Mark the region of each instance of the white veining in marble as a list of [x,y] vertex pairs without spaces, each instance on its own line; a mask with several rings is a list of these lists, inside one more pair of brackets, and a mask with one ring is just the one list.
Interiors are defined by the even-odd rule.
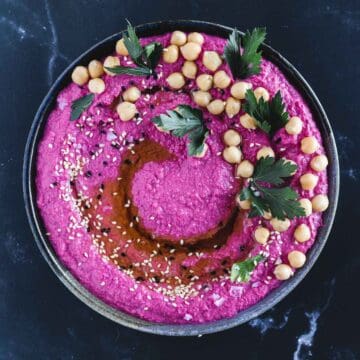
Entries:
[[285,312],[285,313],[280,321],[276,321],[274,317],[268,316],[260,318],[256,318],[250,321],[249,324],[250,326],[259,330],[261,334],[261,335],[265,335],[269,330],[279,330],[285,327],[288,322],[291,309],[290,309]]
[[14,21],[3,16],[1,16],[0,19],[0,25],[4,25],[8,27],[8,28],[16,33],[21,41],[28,37],[33,37],[33,35],[29,33],[28,32],[23,26],[18,24]]

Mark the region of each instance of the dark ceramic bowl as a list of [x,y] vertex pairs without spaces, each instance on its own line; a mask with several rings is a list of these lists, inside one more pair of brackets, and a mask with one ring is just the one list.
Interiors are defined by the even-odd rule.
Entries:
[[[85,64],[95,58],[101,58],[114,51],[115,42],[120,37],[119,33],[111,36],[100,42],[88,50],[75,60],[58,78],[44,99],[36,115],[31,128],[26,145],[23,168],[23,188],[26,209],[32,231],[39,249],[51,268],[67,288],[82,301],[94,310],[106,317],[122,325],[145,332],[164,335],[179,336],[189,336],[216,332],[231,328],[255,318],[274,306],[295,288],[310,270],[320,254],[327,240],[334,218],[338,200],[339,186],[339,168],[337,150],[332,130],[325,112],[314,92],[309,85],[294,67],[276,51],[267,45],[263,45],[263,56],[277,65],[292,83],[301,93],[313,112],[317,124],[321,132],[329,162],[328,170],[330,206],[324,214],[324,224],[318,233],[316,241],[308,254],[307,261],[304,267],[296,272],[292,278],[284,283],[259,302],[231,318],[204,324],[186,325],[171,325],[154,323],[134,317],[111,307],[86,290],[61,262],[58,258],[47,236],[43,223],[36,205],[36,191],[35,180],[37,147],[42,135],[49,112],[53,109],[57,95],[71,80],[70,76],[73,68],[78,64]],[[220,25],[198,21],[181,20],[151,23],[136,27],[137,34],[141,37],[155,35],[177,30],[204,32],[226,38],[233,29]]]

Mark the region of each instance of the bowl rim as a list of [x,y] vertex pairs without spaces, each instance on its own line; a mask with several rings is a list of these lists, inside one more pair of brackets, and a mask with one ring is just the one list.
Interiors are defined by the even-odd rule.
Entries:
[[[105,50],[113,52],[115,41],[120,38],[121,32],[107,37],[91,47],[74,60],[58,77],[44,98],[33,120],[27,140],[24,154],[22,180],[24,201],[27,215],[34,238],[41,253],[54,273],[67,288],[80,300],[95,311],[107,318],[126,327],[148,333],[171,336],[196,336],[218,332],[232,328],[259,316],[277,304],[298,285],[313,266],[321,252],[328,238],[335,216],[338,201],[340,180],[338,155],[334,136],[327,115],[319,100],[308,83],[293,65],[278,52],[265,43],[262,47],[263,56],[278,66],[288,80],[301,94],[312,111],[317,125],[321,133],[325,149],[329,159],[328,171],[330,204],[323,218],[323,225],[318,232],[315,243],[309,251],[306,264],[302,269],[297,270],[292,278],[282,284],[271,292],[264,298],[252,306],[238,313],[234,317],[206,323],[194,324],[166,324],[147,321],[128,314],[109,305],[91,293],[74,277],[57,256],[48,238],[36,204],[36,189],[35,180],[37,147],[42,135],[48,115],[60,90],[70,81],[70,74],[76,64],[89,62],[94,57],[93,53],[100,52],[105,56]],[[209,22],[193,20],[171,20],[143,24],[135,27],[139,37],[153,36],[176,30],[204,32],[222,37],[226,37],[234,29],[226,26]]]

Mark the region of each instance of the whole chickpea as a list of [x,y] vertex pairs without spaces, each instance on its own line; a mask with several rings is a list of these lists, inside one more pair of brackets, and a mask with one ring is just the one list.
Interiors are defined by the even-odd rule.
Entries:
[[174,72],[168,76],[166,80],[170,87],[176,90],[181,89],[185,84],[185,80],[183,75],[179,72]]
[[76,66],[72,73],[71,77],[73,82],[78,85],[81,86],[87,83],[89,79],[89,74],[87,68],[84,66]]
[[301,140],[301,149],[303,153],[307,154],[311,154],[315,153],[318,149],[319,148],[319,144],[315,137],[311,136],[307,137],[306,137]]
[[221,71],[217,71],[214,75],[214,86],[220,89],[224,89],[228,87],[230,85],[231,79],[224,70],[219,70]]
[[319,194],[314,197],[313,198],[311,202],[312,204],[312,209],[316,212],[322,212],[326,210],[328,208],[329,204],[329,200],[327,196],[328,195]]
[[265,157],[264,158],[269,156],[270,157],[275,157],[275,154],[272,148],[268,146],[265,146],[258,150],[256,157],[257,159],[258,160],[263,157]]
[[190,79],[195,79],[197,71],[197,66],[195,62],[189,61],[185,61],[182,67],[182,72],[184,76]]
[[123,99],[126,101],[131,102],[135,102],[139,99],[141,95],[141,91],[135,86],[132,86],[126,90],[122,95]]
[[213,76],[208,74],[202,74],[198,76],[196,80],[196,83],[199,89],[203,91],[207,91],[210,90],[213,84]]
[[303,198],[299,200],[299,202],[301,206],[305,211],[305,215],[308,216],[310,216],[312,213],[312,204],[310,200],[306,198]]
[[243,210],[249,210],[251,207],[251,202],[248,200],[240,200],[239,196],[236,197],[236,202],[238,207]]
[[179,54],[179,50],[178,46],[174,45],[171,45],[166,48],[163,49],[163,58],[164,62],[169,63],[171,64],[176,62],[178,60]]
[[328,160],[327,156],[323,155],[316,155],[311,161],[310,165],[313,170],[319,172],[325,170],[328,165]]
[[104,72],[103,66],[101,62],[98,60],[92,60],[88,65],[88,71],[90,75],[91,78],[98,78],[102,76]]
[[256,123],[255,119],[248,114],[243,114],[245,115],[240,116],[240,124],[246,129],[251,130],[255,130],[256,128]]
[[108,56],[104,61],[103,65],[105,73],[111,76],[114,76],[117,75],[105,68],[112,68],[120,65],[120,61],[118,57],[112,56]]
[[263,245],[265,245],[270,235],[270,231],[266,228],[261,226],[258,226],[255,231],[254,233],[254,237],[257,242]]
[[290,227],[291,223],[289,219],[279,220],[281,219],[276,218],[272,218],[270,221],[271,226],[272,226],[275,231],[282,232],[286,231]]
[[96,79],[91,79],[88,84],[88,88],[91,93],[100,94],[104,92],[105,90],[105,82],[100,78],[94,78]]
[[263,97],[264,101],[268,101],[270,98],[269,92],[264,88],[262,87],[258,87],[254,90],[254,94],[258,102],[261,97],[262,99]]
[[240,163],[242,158],[242,153],[241,151],[238,147],[234,146],[229,146],[223,150],[223,156],[224,160],[231,164],[233,164]]
[[285,126],[285,128],[286,132],[290,135],[297,135],[301,133],[303,124],[301,119],[299,117],[295,116],[291,117]]
[[293,272],[290,266],[286,264],[280,264],[276,266],[274,270],[274,274],[277,279],[282,281],[287,280],[293,275]]
[[187,41],[190,42],[198,43],[199,45],[203,45],[204,41],[204,39],[203,35],[197,32],[193,32],[189,34],[188,33]]
[[137,108],[136,107],[133,103],[125,101],[119,104],[116,109],[119,116],[122,121],[128,121],[132,119],[133,119],[137,112]]
[[213,51],[205,51],[203,55],[203,59],[202,60],[205,67],[211,71],[214,72],[217,70],[222,63],[221,57],[220,56],[217,52]]
[[244,160],[237,166],[236,175],[238,177],[248,178],[252,176],[254,171],[254,166],[251,162],[247,160]]
[[225,106],[224,101],[223,101],[219,99],[215,99],[208,104],[207,108],[210,113],[214,115],[218,115],[222,113],[224,110]]
[[212,98],[210,93],[208,92],[199,90],[192,93],[193,97],[194,100],[197,105],[204,107],[208,106]]
[[300,224],[302,225],[297,226],[296,230],[295,228],[294,236],[296,240],[297,241],[301,243],[308,241],[311,237],[311,232],[309,227],[305,224]]
[[232,118],[240,112],[241,104],[239,100],[232,98],[234,97],[230,97],[226,99],[225,111],[229,118]]
[[230,90],[232,96],[237,99],[242,100],[240,99],[245,99],[246,91],[252,88],[252,84],[247,82],[241,81],[240,81],[233,84]]
[[185,33],[181,31],[174,31],[171,36],[170,43],[174,45],[181,46],[185,44],[187,39]]
[[230,146],[236,146],[240,145],[241,141],[241,135],[236,131],[232,129],[229,129],[224,133],[223,138],[225,145]]
[[300,183],[303,190],[313,190],[316,186],[318,182],[318,176],[314,175],[310,173],[306,173],[300,177]]
[[288,255],[288,260],[290,264],[293,268],[302,268],[306,261],[306,256],[303,252],[295,250],[293,251],[291,251]]
[[201,46],[198,44],[193,42],[189,42],[184,45],[180,47],[180,50],[182,55],[185,59],[189,61],[193,61],[197,59],[199,56],[201,52]]
[[116,43],[116,52],[118,55],[127,56],[129,55],[129,53],[125,45],[124,40],[125,39],[119,39]]

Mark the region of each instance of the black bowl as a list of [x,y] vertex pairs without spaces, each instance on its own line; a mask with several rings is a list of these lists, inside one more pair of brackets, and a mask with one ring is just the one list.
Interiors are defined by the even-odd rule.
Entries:
[[[59,77],[55,82],[41,104],[35,116],[28,138],[25,151],[23,169],[23,189],[26,209],[32,231],[39,249],[51,268],[67,288],[83,302],[102,315],[122,325],[145,332],[164,335],[179,336],[189,336],[216,332],[231,328],[255,318],[274,306],[295,288],[310,270],[321,252],[327,240],[334,218],[338,201],[339,185],[339,168],[337,150],[332,130],[325,112],[314,92],[297,70],[283,57],[276,51],[267,45],[262,46],[264,57],[278,66],[288,79],[300,92],[311,109],[321,132],[326,152],[329,158],[328,174],[329,180],[329,192],[330,206],[324,214],[324,224],[319,230],[316,241],[308,254],[305,266],[296,272],[294,276],[273,291],[261,301],[231,318],[204,324],[186,325],[171,325],[154,323],[134,317],[112,307],[100,300],[88,291],[69,271],[58,258],[47,236],[43,223],[36,205],[36,191],[35,180],[37,147],[42,135],[46,120],[55,103],[57,94],[71,81],[71,72],[75,65],[87,63],[94,58],[101,58],[113,52],[116,40],[121,36],[119,32],[107,38],[97,44],[78,57]],[[233,29],[221,25],[198,21],[181,20],[159,22],[142,25],[136,27],[137,34],[141,37],[155,35],[177,30],[204,32],[226,38]]]

